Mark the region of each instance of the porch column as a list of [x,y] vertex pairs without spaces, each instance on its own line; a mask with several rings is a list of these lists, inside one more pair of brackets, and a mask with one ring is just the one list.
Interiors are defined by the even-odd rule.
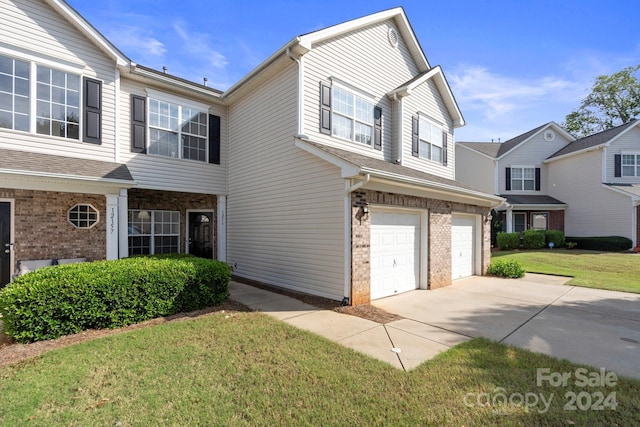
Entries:
[[506,211],[506,232],[509,233],[513,232],[513,222],[512,207],[508,207]]
[[120,189],[120,193],[118,197],[118,215],[120,219],[119,236],[118,258],[124,258],[128,257],[128,193],[127,189]]
[[110,195],[106,195],[107,202],[106,217],[107,230],[106,243],[106,259],[109,260],[118,259],[119,223],[118,195],[108,194]]
[[226,262],[227,249],[226,240],[227,233],[226,226],[226,195],[218,195],[217,198],[217,259],[220,261]]

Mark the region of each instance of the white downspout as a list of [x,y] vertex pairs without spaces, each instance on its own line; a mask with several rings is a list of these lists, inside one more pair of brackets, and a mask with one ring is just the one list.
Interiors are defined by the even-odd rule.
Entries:
[[120,163],[120,150],[119,141],[120,143],[119,127],[120,119],[119,115],[120,107],[119,109],[120,95],[120,80],[121,76],[118,68],[116,65],[115,74],[115,82],[114,86],[115,94],[115,107],[114,112],[115,116],[114,127],[114,159],[115,163]]
[[304,78],[303,55],[299,58],[295,57],[291,52],[290,48],[286,48],[286,52],[290,59],[291,59],[298,64],[298,76],[297,111],[297,124],[296,137],[304,139],[308,139],[308,137],[303,134],[304,126],[304,117],[302,105],[303,104]]

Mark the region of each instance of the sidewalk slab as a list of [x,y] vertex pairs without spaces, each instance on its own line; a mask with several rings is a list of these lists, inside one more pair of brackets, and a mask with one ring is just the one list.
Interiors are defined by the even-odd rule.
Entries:
[[283,296],[282,298],[275,299],[252,304],[247,304],[252,310],[263,312],[279,320],[284,320],[322,310],[318,308],[295,299]]
[[386,326],[386,330],[391,339],[394,348],[401,350],[397,354],[400,359],[405,370],[409,370],[418,366],[424,362],[449,349],[450,347],[432,340],[426,339],[417,335]]
[[379,326],[378,323],[357,317],[327,310],[320,310],[318,311],[287,319],[287,323],[292,325],[315,333],[329,339],[339,342],[348,338]]
[[388,331],[397,330],[403,331],[443,345],[449,347],[451,347],[470,340],[472,338],[460,334],[408,319],[403,319],[388,323],[385,325]]
[[392,351],[393,346],[383,325],[378,325],[373,328],[347,338],[339,342],[340,344],[365,354],[369,356],[388,363],[394,367],[400,369],[404,369],[397,354]]

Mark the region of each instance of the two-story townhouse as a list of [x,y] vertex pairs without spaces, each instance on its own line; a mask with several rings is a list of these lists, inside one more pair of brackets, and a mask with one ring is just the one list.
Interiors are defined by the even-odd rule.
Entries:
[[429,65],[402,8],[395,8],[294,38],[223,95],[229,104],[229,143],[228,260],[238,277],[359,304],[412,289],[442,287],[450,284],[454,279],[484,272],[490,260],[488,212],[503,201],[500,197],[483,193],[455,181],[453,131],[465,123],[440,67]]
[[19,269],[22,260],[111,259],[140,253],[191,252],[223,259],[226,254],[223,219],[227,191],[226,108],[220,99],[221,92],[135,65],[67,4],[60,0],[0,0],[0,226],[0,286],[6,284]]
[[640,145],[640,120],[634,120],[625,124],[572,142],[551,155],[545,162],[549,171],[548,176],[551,194],[567,203],[565,232],[571,236],[622,236],[631,239],[634,247],[640,246]]
[[502,196],[507,200],[497,209],[501,217],[504,230],[508,232],[522,232],[528,229],[548,229],[565,231],[565,212],[568,206],[566,200],[554,192],[555,183],[549,179],[549,168],[544,160],[576,139],[555,123],[550,122],[515,137],[502,143],[470,142],[456,142],[456,176],[459,181],[470,185],[474,184],[481,190]]

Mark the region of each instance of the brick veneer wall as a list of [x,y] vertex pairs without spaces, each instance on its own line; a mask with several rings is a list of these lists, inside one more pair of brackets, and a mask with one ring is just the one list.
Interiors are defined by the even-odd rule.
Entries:
[[491,251],[490,242],[490,222],[485,220],[490,213],[490,208],[405,195],[367,190],[352,192],[352,204],[351,297],[350,304],[355,305],[370,303],[370,215],[361,216],[361,208],[367,205],[422,209],[428,209],[428,289],[434,289],[452,284],[451,259],[451,219],[452,213],[461,213],[478,214],[482,216],[482,274],[486,273],[490,260]]
[[213,234],[214,257],[218,258],[217,249],[217,223],[216,219],[217,197],[212,195],[193,193],[184,193],[154,190],[134,189],[128,190],[128,209],[167,210],[180,211],[180,253],[186,253],[185,243],[187,216],[186,209],[197,210],[208,210],[214,212],[213,221],[214,221]]
[[[14,223],[14,256],[16,261],[24,260],[70,258],[86,257],[89,261],[106,258],[106,197],[102,195],[89,195],[73,193],[4,189],[0,189],[0,198],[13,199],[15,212]],[[97,224],[90,229],[77,229],[67,221],[67,211],[77,204],[90,204],[98,210],[100,216]]]

